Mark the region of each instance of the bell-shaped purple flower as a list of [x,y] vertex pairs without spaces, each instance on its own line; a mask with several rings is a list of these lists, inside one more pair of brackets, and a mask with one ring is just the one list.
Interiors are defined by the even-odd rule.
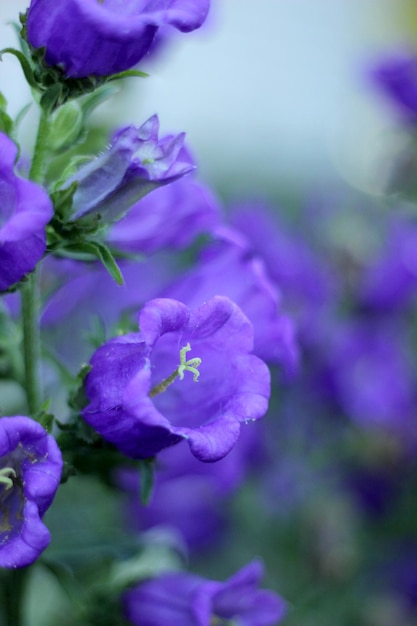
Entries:
[[286,608],[284,600],[272,591],[257,589],[263,576],[263,565],[259,562],[254,560],[224,582],[211,581],[190,573],[182,572],[167,573],[143,582],[126,593],[123,598],[124,611],[127,618],[134,626],[166,626],[170,624],[181,624],[181,626],[209,626],[215,624],[234,624],[241,626],[275,626],[285,616]]
[[42,521],[42,517],[51,504],[60,482],[63,463],[60,450],[53,437],[48,434],[40,424],[26,416],[0,417],[0,567],[9,568],[25,567],[35,561],[50,542],[50,533]]
[[281,311],[280,293],[277,288],[270,280],[261,258],[253,255],[239,233],[230,229],[222,229],[221,235],[210,245],[204,248],[198,262],[179,279],[168,285],[163,295],[177,299],[192,307],[196,306],[217,294],[227,296],[238,304],[254,326],[254,352],[267,362],[280,364],[288,374],[293,374],[298,365],[298,348],[295,336],[295,327],[292,319]]
[[209,232],[219,223],[220,207],[212,192],[206,187],[187,176],[160,188],[138,202],[121,221],[117,222],[110,230],[107,236],[107,241],[119,249],[129,252],[148,254],[164,249],[181,249],[191,244],[198,235]]
[[175,137],[169,136],[162,139],[158,139],[159,127],[159,118],[155,114],[139,128],[132,126],[125,127],[115,134],[108,149],[88,164],[80,168],[76,174],[66,181],[65,187],[76,181],[78,186],[73,199],[73,220],[87,215],[100,214],[105,222],[109,223],[120,219],[142,198],[156,188],[174,181],[193,170],[195,166],[189,153],[184,146],[185,133],[182,133]]
[[25,275],[33,270],[44,254],[46,247],[46,238],[45,227],[53,215],[52,204],[46,192],[38,185],[30,181],[23,179],[16,175],[14,170],[17,153],[17,147],[6,134],[0,133],[0,287],[0,291],[4,291],[22,279]]
[[157,299],[148,302],[139,316],[140,333],[132,333],[112,339],[98,349],[90,361],[92,368],[86,379],[85,389],[89,403],[83,411],[83,418],[106,439],[115,445],[125,454],[134,458],[146,458],[185,439],[196,457],[203,461],[215,461],[226,455],[237,442],[241,422],[261,418],[267,410],[270,391],[270,378],[268,369],[263,362],[251,353],[253,346],[253,334],[252,325],[236,304],[227,298],[218,296],[194,310],[175,300]]
[[31,0],[27,21],[27,38],[34,48],[46,47],[46,62],[51,65],[60,65],[68,77],[78,78],[93,75],[106,76],[129,69],[136,65],[148,51],[159,28],[163,26],[172,26],[183,32],[188,32],[200,27],[206,19],[211,0],[122,0],[107,0],[103,1],[95,0]]

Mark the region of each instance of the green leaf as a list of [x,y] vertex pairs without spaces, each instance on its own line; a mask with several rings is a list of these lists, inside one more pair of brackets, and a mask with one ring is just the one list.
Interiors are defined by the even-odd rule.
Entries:
[[66,220],[69,218],[70,212],[72,208],[73,198],[78,186],[78,182],[75,182],[65,189],[61,189],[52,193],[51,197],[56,213],[61,219]]
[[48,433],[51,433],[53,427],[54,421],[54,415],[51,414],[43,411],[37,421],[39,421],[39,422]]
[[15,119],[15,127],[18,128],[26,114],[30,109],[32,107],[32,103],[29,103],[23,107],[18,113]]
[[9,115],[5,112],[0,110],[0,131],[10,136],[12,134],[13,128],[13,122]]
[[51,573],[68,596],[71,602],[72,602],[76,605],[80,605],[83,595],[86,590],[78,583],[73,571],[68,564],[43,558],[40,562],[42,566],[46,568]]
[[20,64],[25,77],[28,83],[32,88],[39,89],[39,86],[35,78],[32,66],[30,62],[22,52],[16,49],[12,48],[5,48],[0,51],[0,60],[2,60],[2,56],[7,53],[11,54],[17,58]]
[[30,58],[30,50],[29,46],[27,42],[22,35],[24,30],[26,32],[25,23],[19,23],[12,21],[10,23],[15,32],[17,36],[21,51],[26,57],[26,58]]
[[84,386],[85,380],[88,374],[91,370],[92,366],[88,364],[84,364],[81,368],[77,375],[76,380],[76,387],[70,392],[69,397],[69,406],[78,412],[80,412],[88,403],[88,399],[85,392]]
[[68,462],[64,462],[63,468],[62,471],[60,484],[64,484],[68,481],[70,477],[78,475],[77,474],[77,472],[75,468],[72,464]]
[[50,114],[54,111],[58,104],[62,99],[63,88],[61,84],[57,83],[50,86],[43,94],[40,101],[41,106],[45,112]]
[[152,494],[154,482],[155,464],[155,457],[151,457],[153,458],[145,459],[140,461],[140,500],[143,505],[147,505],[150,501]]
[[13,130],[14,124],[12,119],[7,113],[7,101],[3,94],[0,91],[0,131],[8,135],[11,135]]
[[88,242],[78,242],[65,247],[66,249],[82,253],[90,254],[99,259],[110,275],[117,284],[124,285],[124,280],[120,269],[117,264],[117,263],[108,247],[104,244],[99,242],[90,241]]
[[149,74],[142,72],[138,70],[127,70],[113,75],[108,78],[108,82],[109,82],[130,77],[138,77],[145,78],[149,76]]

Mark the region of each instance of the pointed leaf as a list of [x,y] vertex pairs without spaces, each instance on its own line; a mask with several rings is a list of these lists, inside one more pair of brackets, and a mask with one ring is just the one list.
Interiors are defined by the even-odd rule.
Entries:
[[110,275],[117,284],[124,285],[124,280],[120,269],[117,264],[117,263],[108,247],[104,244],[98,242],[91,241],[87,242],[78,242],[66,247],[68,250],[72,250],[78,252],[90,254],[99,259]]
[[127,70],[122,72],[115,74],[110,77],[109,76],[108,82],[125,78],[132,77],[138,77],[145,78],[149,76],[149,74],[142,72],[138,70]]
[[33,70],[31,65],[29,61],[24,54],[20,51],[13,48],[5,48],[0,51],[0,61],[4,54],[8,53],[14,55],[18,60],[20,64],[25,77],[29,85],[34,88],[38,89],[39,86],[35,79]]

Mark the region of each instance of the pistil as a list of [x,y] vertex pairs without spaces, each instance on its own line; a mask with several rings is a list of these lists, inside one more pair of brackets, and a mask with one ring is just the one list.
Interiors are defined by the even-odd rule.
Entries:
[[0,469],[0,485],[4,485],[5,486],[5,490],[7,491],[13,487],[14,483],[13,479],[16,479],[16,472],[13,468],[9,467],[5,467],[5,468]]
[[193,381],[197,382],[200,375],[198,368],[201,364],[202,358],[196,357],[186,360],[186,355],[191,349],[190,343],[187,343],[180,351],[180,363],[174,372],[160,383],[152,388],[149,393],[149,397],[153,397],[163,392],[175,381],[177,377],[181,380],[184,378],[185,371],[190,371],[193,375]]

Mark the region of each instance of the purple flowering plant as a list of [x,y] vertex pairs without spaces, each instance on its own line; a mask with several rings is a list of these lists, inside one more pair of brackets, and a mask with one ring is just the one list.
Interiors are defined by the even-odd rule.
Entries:
[[[267,413],[271,391],[270,373],[265,360],[291,370],[297,350],[291,320],[279,311],[279,291],[272,286],[260,261],[250,259],[238,233],[224,226],[220,202],[209,188],[190,175],[196,167],[183,133],[160,136],[158,116],[114,130],[107,146],[101,128],[97,147],[88,121],[100,103],[114,94],[110,80],[143,75],[135,66],[150,50],[160,28],[173,27],[184,34],[200,27],[207,17],[210,0],[67,0],[60,2],[32,0],[21,20],[20,47],[1,50],[17,57],[38,106],[39,122],[33,152],[25,155],[19,122],[8,115],[5,98],[0,99],[0,385],[5,391],[0,411],[0,623],[24,626],[31,600],[25,589],[36,589],[41,571],[71,597],[68,624],[162,624],[171,610],[169,592],[181,593],[181,603],[172,616],[184,623],[207,625],[217,623],[273,626],[284,617],[284,602],[276,593],[257,589],[264,570],[259,562],[252,562],[222,584],[182,570],[188,550],[217,545],[219,530],[227,528],[227,501],[242,483],[259,443],[257,422]],[[220,242],[222,231],[231,233],[218,257],[201,259],[201,289],[189,296],[178,275],[191,246],[199,247],[203,237]],[[97,525],[105,507],[115,512],[127,489],[133,497],[131,511],[148,510],[147,524],[116,518],[106,539]],[[157,539],[160,554],[149,567],[146,557],[163,522],[169,524],[177,539]],[[97,508],[93,532],[83,514],[88,489]],[[54,617],[33,618],[45,626]],[[166,594],[167,608],[157,598]]]
[[[39,117],[34,143],[25,136],[24,111],[13,119],[0,93],[0,626],[51,626],[59,622],[73,626],[300,626],[312,623],[362,626],[413,625],[417,615],[412,596],[417,561],[413,549],[407,555],[406,574],[391,582],[396,546],[415,546],[417,477],[416,396],[417,235],[412,184],[408,189],[408,203],[396,205],[395,217],[375,210],[363,191],[330,192],[287,221],[268,200],[242,198],[222,207],[221,196],[230,197],[229,181],[215,193],[202,180],[184,132],[168,129],[162,116],[124,120],[114,127],[110,115],[96,115],[98,106],[126,87],[125,79],[144,79],[141,65],[172,30],[179,38],[205,24],[210,0],[28,0],[27,11],[20,18],[19,47],[1,50],[18,59]],[[415,178],[416,61],[413,54],[379,64],[372,79],[392,101],[410,138],[407,159],[394,165],[396,184]],[[224,140],[217,128],[212,141],[217,150]],[[279,195],[278,178],[269,190]]]

